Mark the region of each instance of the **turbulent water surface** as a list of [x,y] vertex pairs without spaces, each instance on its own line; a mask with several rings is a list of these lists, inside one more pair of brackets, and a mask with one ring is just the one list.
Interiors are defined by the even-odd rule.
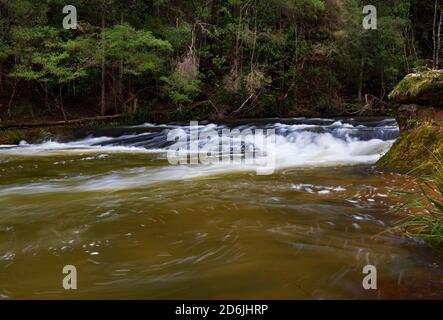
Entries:
[[[273,175],[258,175],[254,169],[240,162],[204,165],[172,165],[168,163],[166,150],[172,145],[165,139],[170,129],[188,130],[185,124],[151,125],[79,132],[76,141],[49,141],[36,145],[0,146],[0,298],[55,298],[184,298],[188,299],[237,298],[281,298],[286,299],[443,297],[442,259],[434,250],[420,243],[382,232],[399,218],[386,212],[397,203],[396,190],[413,189],[410,178],[401,175],[374,171],[373,165],[390,147],[399,133],[394,120],[382,118],[356,119],[306,119],[298,118],[224,124],[203,124],[199,130],[246,129],[276,129],[276,169]],[[376,265],[378,273],[378,290],[368,291],[362,288],[363,266]],[[78,275],[78,290],[65,291],[62,286],[64,265],[75,265]],[[199,144],[214,149],[209,140]]]

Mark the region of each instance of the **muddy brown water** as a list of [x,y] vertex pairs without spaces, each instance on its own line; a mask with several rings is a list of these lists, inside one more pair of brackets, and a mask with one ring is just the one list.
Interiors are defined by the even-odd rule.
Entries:
[[[127,135],[117,143],[92,138],[71,144],[50,142],[39,145],[24,145],[0,148],[0,297],[7,299],[95,299],[99,298],[176,299],[326,299],[443,298],[443,260],[440,253],[421,242],[382,232],[400,218],[388,212],[399,200],[396,191],[414,188],[411,178],[404,175],[377,172],[372,165],[393,142],[392,137],[349,137],[349,133],[370,128],[375,132],[394,127],[379,120],[374,124],[345,122],[314,122],[313,127],[305,127],[307,120],[281,125],[279,133],[289,145],[282,145],[282,164],[272,175],[260,176],[253,171],[231,166],[216,171],[204,166],[171,166],[161,151],[130,145]],[[369,264],[377,267],[378,290],[364,290],[362,268]],[[78,289],[67,291],[62,286],[64,265],[73,265],[77,268]],[[142,140],[138,131],[130,139]],[[294,155],[303,160],[290,162]]]

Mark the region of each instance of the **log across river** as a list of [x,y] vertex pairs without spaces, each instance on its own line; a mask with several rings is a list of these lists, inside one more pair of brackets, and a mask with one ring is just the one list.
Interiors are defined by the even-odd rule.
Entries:
[[[220,124],[202,124],[199,129],[219,132],[224,129],[272,129],[276,132],[275,171],[270,175],[260,175],[240,161],[222,164],[170,165],[166,152],[173,143],[166,138],[170,130],[181,128],[186,132],[188,125],[175,123],[163,125],[146,124],[141,126],[78,131],[74,141],[49,141],[32,145],[24,142],[16,146],[0,146],[0,298],[47,299],[51,298],[236,299],[410,298],[443,297],[443,258],[425,244],[390,233],[381,233],[400,217],[387,212],[400,202],[397,191],[415,189],[409,176],[375,171],[374,164],[392,145],[399,133],[395,120],[388,118],[325,119],[295,118]],[[364,265],[377,266],[378,290],[365,290],[362,286]],[[77,267],[78,289],[67,291],[62,287],[64,265]],[[199,148],[207,147],[210,142],[198,143]]]

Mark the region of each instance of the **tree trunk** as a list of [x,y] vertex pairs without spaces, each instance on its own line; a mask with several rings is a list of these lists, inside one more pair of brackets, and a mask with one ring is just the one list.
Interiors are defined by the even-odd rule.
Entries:
[[363,82],[364,70],[365,62],[363,57],[361,58],[360,73],[359,78],[358,95],[358,102],[360,103],[362,102],[362,98]]
[[[120,103],[124,101],[123,94],[123,59],[121,59],[119,60],[118,73],[118,78],[117,89],[118,99]],[[122,24],[124,23],[123,12],[121,12],[120,21],[121,25]]]
[[64,107],[63,97],[62,92],[62,87],[60,83],[59,84],[59,106],[61,110],[64,120],[66,121],[68,120],[67,117]]
[[102,3],[102,14],[101,19],[102,37],[101,41],[102,39],[101,66],[101,114],[103,117],[106,113],[106,87],[105,80],[106,76],[105,63],[105,0],[103,0]]
[[0,94],[3,94],[4,90],[3,81],[3,66],[4,65],[0,64]]
[[437,57],[437,41],[436,34],[437,22],[438,4],[438,0],[435,0],[434,12],[433,27],[433,69],[436,69]]
[[62,125],[77,124],[85,122],[98,121],[107,121],[116,119],[121,118],[125,115],[122,114],[118,114],[114,115],[89,117],[84,118],[67,120],[59,121],[54,121],[35,123],[15,124],[0,126],[0,131],[2,130],[15,129],[39,127],[44,127],[57,126]]
[[14,79],[14,83],[12,87],[12,91],[11,94],[8,104],[7,109],[8,115],[11,116],[11,108],[15,97],[17,85],[18,83],[17,79]]
[[251,73],[254,69],[254,63],[256,50],[257,36],[257,3],[255,0],[254,5],[254,24],[253,37],[253,41],[251,53],[251,62],[250,60],[251,66]]
[[439,63],[440,57],[441,39],[441,29],[443,17],[443,0],[440,9],[440,15],[438,27],[437,38],[436,57],[436,67],[437,69],[440,68],[440,61]]

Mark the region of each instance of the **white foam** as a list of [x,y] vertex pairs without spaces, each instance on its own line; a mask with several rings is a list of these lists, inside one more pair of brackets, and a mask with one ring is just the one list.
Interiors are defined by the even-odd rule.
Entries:
[[128,152],[130,153],[135,152],[152,153],[163,152],[166,150],[149,150],[144,148],[127,146],[100,146],[99,144],[115,139],[110,137],[100,137],[96,138],[89,138],[72,142],[64,143],[53,141],[49,141],[39,144],[29,144],[23,141],[20,144],[0,151],[0,155],[4,154],[13,155],[23,155],[21,156],[31,155],[50,156],[56,154],[90,153],[123,152]]
[[[385,141],[378,139],[364,141],[348,137],[343,138],[335,137],[331,133],[304,131],[309,125],[288,125],[276,124],[276,128],[289,130],[290,135],[277,135],[275,152],[266,149],[266,145],[259,145],[255,140],[247,139],[245,143],[247,148],[255,144],[256,152],[259,156],[275,156],[276,170],[294,167],[328,167],[375,163],[382,155],[388,151],[394,141]],[[224,162],[208,165],[169,165],[166,160],[163,167],[142,167],[104,173],[100,175],[75,177],[25,185],[14,185],[4,186],[0,191],[0,196],[14,193],[76,191],[80,192],[104,190],[117,190],[140,187],[155,183],[191,179],[213,175],[249,171],[256,171],[257,167],[252,164],[246,164],[240,161],[230,162]],[[131,153],[167,153],[166,149],[149,150],[140,147],[122,146],[101,146],[95,145],[115,139],[108,137],[90,138],[67,143],[62,143],[51,141],[36,145],[24,144],[15,147],[0,150],[0,155],[7,154],[50,156],[56,154],[70,154],[74,153],[89,154],[106,154],[114,152]],[[302,186],[305,191],[335,192],[344,191],[341,187],[337,189],[329,188],[318,189],[311,186]],[[206,150],[211,150],[217,153],[220,147],[217,141],[208,141],[202,142]],[[199,130],[206,132],[220,127],[212,124],[200,126]],[[340,128],[349,128],[354,126],[337,121],[329,126]],[[241,135],[228,138],[237,143],[241,143]],[[84,160],[95,159],[84,156]]]

